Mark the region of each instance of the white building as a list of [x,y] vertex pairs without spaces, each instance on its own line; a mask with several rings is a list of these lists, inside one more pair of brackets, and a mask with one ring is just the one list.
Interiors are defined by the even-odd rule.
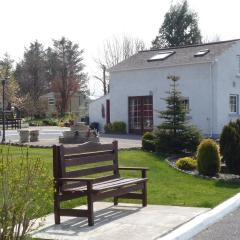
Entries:
[[175,75],[181,77],[178,82],[180,91],[185,98],[185,104],[190,110],[189,116],[190,122],[198,127],[204,134],[215,137],[219,135],[224,125],[232,119],[240,118],[239,111],[240,77],[240,39],[174,48],[154,50],[142,51],[138,53],[126,60],[109,69],[110,75],[110,93],[106,96],[100,98],[92,102],[89,107],[89,112],[90,122],[99,122],[101,130],[106,122],[123,121],[127,124],[127,129],[129,133],[142,133],[149,130],[160,124],[161,120],[158,115],[157,110],[164,110],[166,105],[163,99],[170,88],[170,82],[166,77],[170,75]]

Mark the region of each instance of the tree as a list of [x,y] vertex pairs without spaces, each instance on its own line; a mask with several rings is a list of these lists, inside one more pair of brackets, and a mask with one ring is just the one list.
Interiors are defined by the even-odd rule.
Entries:
[[165,152],[180,152],[184,150],[195,151],[201,139],[201,136],[198,130],[192,126],[188,125],[186,117],[187,110],[185,108],[183,104],[183,97],[180,92],[177,88],[178,86],[177,82],[180,78],[177,76],[172,76],[168,76],[168,78],[171,82],[170,87],[172,88],[167,92],[168,96],[164,99],[166,103],[166,110],[159,111],[160,117],[164,121],[158,128],[155,133],[156,137],[156,146],[158,151]]
[[84,50],[79,50],[78,44],[75,44],[69,40],[63,37],[59,40],[53,40],[54,46],[51,54],[50,51],[48,55],[52,57],[52,67],[51,71],[52,83],[52,88],[55,93],[56,99],[56,105],[62,116],[63,116],[66,111],[71,98],[74,94],[78,91],[86,92],[87,88],[87,80],[88,82],[87,74],[83,72],[84,68],[84,64],[82,63],[83,59],[82,55]]
[[106,69],[108,69],[114,66],[120,62],[130,57],[139,51],[144,50],[145,48],[145,43],[141,40],[137,38],[132,38],[125,36],[121,38],[113,37],[113,38],[105,41],[103,45],[103,51],[102,58],[97,59],[96,62],[98,66],[98,67],[102,73],[102,77],[94,75],[96,76],[93,76],[102,83],[103,87],[103,92],[105,96],[108,93],[109,77],[106,73]]
[[20,86],[21,92],[23,96],[29,95],[30,99],[35,107],[35,113],[38,113],[39,100],[42,95],[46,93],[49,89],[49,83],[47,77],[47,73],[46,58],[45,51],[42,44],[36,41],[33,43],[31,43],[29,48],[25,49],[24,56],[23,60],[17,64],[15,74],[17,80]]
[[159,33],[156,37],[152,42],[152,49],[155,49],[169,47],[174,47],[188,45],[197,44],[201,43],[201,35],[200,30],[198,26],[198,18],[197,14],[189,9],[188,5],[187,0],[182,1],[184,2],[171,6],[169,11],[165,14],[164,21],[160,29],[159,28]]
[[[13,107],[20,108],[22,102],[22,98],[20,96],[20,89],[18,83],[15,78],[13,66],[13,62],[14,62],[7,53],[3,56],[5,57],[1,60],[0,61],[0,79],[8,78],[6,86],[5,95],[6,103],[7,101],[6,107],[10,108]],[[2,99],[2,84],[0,87],[0,95]]]

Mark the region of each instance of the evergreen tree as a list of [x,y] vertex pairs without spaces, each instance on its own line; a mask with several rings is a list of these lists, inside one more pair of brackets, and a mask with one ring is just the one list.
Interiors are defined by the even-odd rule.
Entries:
[[171,6],[169,11],[165,15],[163,24],[159,30],[159,34],[152,42],[152,49],[155,49],[169,47],[174,47],[186,45],[197,44],[201,43],[201,35],[200,30],[198,26],[198,19],[197,14],[189,9],[188,4],[186,0],[181,3]]
[[158,151],[163,152],[180,152],[184,150],[195,151],[201,139],[201,136],[198,130],[192,126],[188,125],[186,117],[187,111],[183,104],[183,97],[180,92],[177,88],[178,86],[177,82],[180,78],[177,76],[168,76],[168,78],[171,82],[170,87],[172,88],[167,92],[168,96],[164,99],[166,103],[166,110],[162,111],[159,111],[160,117],[164,122],[159,126],[155,133],[156,137],[156,145]]
[[24,96],[28,94],[35,107],[36,113],[38,112],[38,107],[40,96],[46,93],[49,89],[49,84],[47,80],[46,56],[44,48],[42,44],[37,41],[30,43],[29,48],[25,49],[24,56],[23,60],[17,64],[15,74],[17,80],[20,86],[21,92]]
[[52,51],[48,50],[48,54],[50,57],[49,61],[51,62],[50,69],[50,74],[52,74],[52,88],[55,93],[57,100],[56,104],[58,109],[62,115],[64,115],[72,95],[78,91],[87,92],[87,74],[83,72],[84,68],[84,64],[82,63],[83,59],[82,55],[84,50],[79,50],[79,46],[68,40],[63,37],[59,40],[53,40],[54,44],[54,47]]

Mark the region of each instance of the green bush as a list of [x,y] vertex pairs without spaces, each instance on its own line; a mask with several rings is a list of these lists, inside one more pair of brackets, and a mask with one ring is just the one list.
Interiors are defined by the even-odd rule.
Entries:
[[223,160],[226,164],[227,167],[230,172],[236,174],[240,174],[240,120],[235,121],[237,122],[230,122],[229,124],[225,125],[222,131],[220,138],[220,150],[222,157],[223,155]]
[[107,123],[109,124],[105,124],[104,129],[105,133],[112,133],[113,129],[113,127],[111,123]]
[[214,176],[219,173],[220,169],[220,155],[218,146],[215,141],[214,141],[211,139],[206,139],[202,141],[198,147],[197,154],[197,167],[200,174],[210,176]]
[[142,140],[142,146],[143,150],[149,151],[153,151],[153,152],[155,151],[155,147],[154,134],[151,132],[147,132],[143,135]]
[[[34,221],[45,213],[45,210],[52,206],[52,179],[49,177],[47,168],[45,170],[44,162],[39,159],[34,159],[30,158],[28,153],[21,149],[19,149],[18,159],[13,159],[9,152],[9,149],[5,148],[6,151],[0,150],[0,239],[4,240],[15,239],[26,239],[27,236],[32,229]],[[19,231],[15,230],[19,229]]]
[[116,133],[120,133],[125,134],[126,132],[126,124],[125,123],[120,121],[119,122],[115,121],[117,122],[113,122],[113,132]]
[[126,124],[123,122],[119,121],[119,122],[117,121],[115,122],[106,124],[104,127],[105,133],[118,134],[125,134],[126,132]]
[[154,136],[153,132],[145,132],[143,136],[142,135],[142,139],[149,140],[154,140]]
[[43,119],[42,122],[44,126],[57,126],[58,124],[58,120],[57,119],[49,118],[47,119]]
[[176,163],[176,165],[179,169],[186,170],[195,170],[197,167],[197,161],[189,157],[185,157],[183,158],[179,158]]
[[178,134],[174,134],[173,132],[166,129],[157,129],[154,134],[156,135],[156,149],[158,152],[167,153],[180,153],[185,151],[190,152],[192,153],[196,151],[197,147],[200,143],[202,139],[202,136],[198,129],[192,126],[188,126],[183,129],[183,130],[178,132]]

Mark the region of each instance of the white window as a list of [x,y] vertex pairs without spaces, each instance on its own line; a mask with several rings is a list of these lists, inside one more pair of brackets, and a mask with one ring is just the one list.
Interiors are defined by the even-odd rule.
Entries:
[[209,54],[209,49],[204,49],[202,50],[201,50],[194,54],[195,57],[200,57],[206,55],[208,52]]
[[188,112],[190,111],[189,103],[189,99],[188,98],[184,98],[182,101],[182,104],[185,111]]
[[238,113],[238,95],[230,95],[229,99],[230,113]]
[[48,100],[48,104],[50,105],[54,105],[55,103],[55,99],[51,97],[49,97]]
[[163,52],[159,52],[151,57],[151,58],[147,60],[149,61],[156,61],[163,60],[169,57],[175,53],[175,51],[165,51]]

